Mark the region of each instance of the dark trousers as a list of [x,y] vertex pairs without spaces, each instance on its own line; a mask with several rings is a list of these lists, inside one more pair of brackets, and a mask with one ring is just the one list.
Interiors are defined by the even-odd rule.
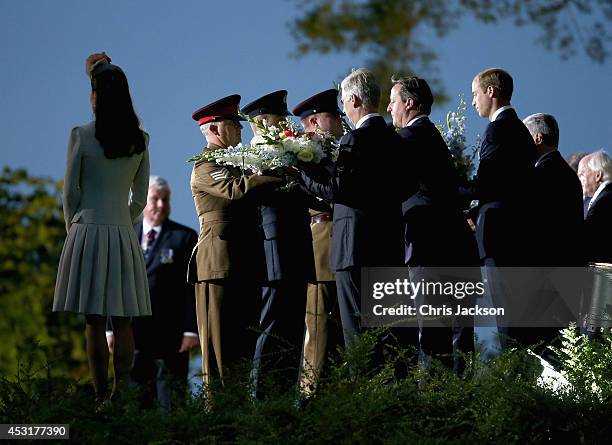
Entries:
[[259,326],[260,332],[255,349],[252,373],[252,380],[257,396],[261,397],[270,390],[270,385],[275,390],[286,391],[297,385],[300,372],[301,354],[304,330],[307,285],[305,281],[280,280],[269,282],[262,290],[262,299],[261,314]]
[[176,394],[180,396],[180,392],[185,393],[187,388],[188,365],[189,355],[187,352],[179,353],[168,353],[158,357],[150,353],[135,350],[133,367],[131,373],[131,379],[143,390],[142,401],[145,406],[152,406],[156,398],[164,409],[169,409],[171,405],[173,390],[177,391]]
[[[445,316],[435,320],[429,320],[425,317],[419,320],[419,345],[421,352],[440,361],[448,368],[459,374],[464,368],[463,354],[474,351],[474,318],[470,316]],[[446,304],[454,309],[457,302],[452,296],[430,295],[419,294],[415,296],[414,303],[418,313],[420,314],[419,307],[426,305],[431,305],[435,307],[441,307]],[[439,269],[421,266],[409,268],[409,277],[412,282],[443,282],[446,280],[439,275]],[[463,307],[469,306],[464,302]]]
[[[351,347],[359,335],[372,328],[363,328],[361,322],[361,268],[351,268],[349,269],[336,271],[336,284],[338,296],[338,303],[344,339],[346,347]],[[388,360],[395,360],[399,353],[413,349],[417,340],[417,334],[415,328],[403,327],[391,327],[383,331],[375,330],[377,337],[369,367],[376,368]],[[403,377],[406,372],[406,363],[396,363],[395,369],[397,377]]]
[[338,304],[345,345],[349,348],[361,331],[361,273],[360,268],[353,268],[344,270],[338,270],[335,275],[338,298]]

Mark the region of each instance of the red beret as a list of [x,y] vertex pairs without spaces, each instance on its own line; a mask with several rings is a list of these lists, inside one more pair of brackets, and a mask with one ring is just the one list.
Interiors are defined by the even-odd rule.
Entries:
[[245,120],[239,117],[239,104],[241,97],[240,95],[234,94],[218,100],[199,109],[193,113],[192,118],[197,121],[201,125],[210,122],[224,120],[236,120],[234,121]]

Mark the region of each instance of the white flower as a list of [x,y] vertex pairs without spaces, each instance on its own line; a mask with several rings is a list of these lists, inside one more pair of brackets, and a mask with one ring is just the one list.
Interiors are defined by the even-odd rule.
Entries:
[[314,159],[314,155],[313,152],[306,148],[303,148],[305,149],[301,149],[297,154],[297,157],[300,161],[305,162],[310,162]]
[[266,142],[265,138],[263,136],[259,135],[255,135],[251,140],[250,145],[255,146],[253,145],[258,145],[265,144]]
[[297,154],[301,149],[300,141],[293,138],[289,137],[282,140],[282,147],[284,148],[284,152],[287,152]]

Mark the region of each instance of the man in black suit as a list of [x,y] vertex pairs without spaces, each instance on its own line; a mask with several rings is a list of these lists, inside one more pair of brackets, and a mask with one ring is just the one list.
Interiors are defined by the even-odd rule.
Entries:
[[479,154],[480,160],[475,180],[470,189],[470,198],[479,200],[479,208],[476,232],[480,256],[483,264],[493,266],[516,266],[525,264],[532,250],[527,225],[523,221],[531,190],[536,159],[536,149],[531,135],[510,104],[513,88],[513,79],[506,71],[496,68],[491,68],[477,74],[472,83],[473,105],[480,116],[491,120],[483,136]]
[[[361,267],[397,267],[403,264],[401,203],[405,189],[415,191],[409,180],[404,179],[402,173],[404,166],[399,137],[393,129],[388,127],[383,117],[376,113],[380,99],[380,89],[372,73],[365,69],[357,69],[341,82],[344,113],[355,126],[354,130],[344,135],[340,142],[340,152],[333,171],[327,178],[316,181],[305,172],[300,175],[304,186],[317,196],[333,204],[333,232],[329,266],[335,272],[341,322],[346,346],[350,346],[361,331]],[[372,195],[376,199],[367,199]]]
[[[479,154],[479,164],[476,176],[470,187],[463,189],[464,196],[479,201],[476,235],[481,262],[486,267],[485,271],[493,306],[498,307],[506,306],[513,299],[511,286],[521,280],[507,276],[509,271],[498,269],[500,267],[532,265],[531,261],[538,247],[532,236],[531,227],[540,225],[536,218],[532,216],[526,224],[526,215],[532,215],[530,194],[533,186],[534,167],[536,160],[536,149],[531,135],[510,104],[513,88],[513,78],[505,71],[498,68],[491,68],[477,74],[472,82],[473,105],[480,116],[491,120],[483,136]],[[498,319],[502,333],[506,332],[506,320]],[[506,337],[502,335],[499,342],[502,349],[506,347]],[[507,316],[510,307],[505,307]]]
[[538,248],[533,261],[540,266],[537,286],[532,289],[532,302],[529,307],[530,316],[540,328],[518,330],[522,343],[532,345],[540,342],[542,352],[558,336],[560,328],[572,319],[571,312],[548,278],[550,273],[555,273],[554,267],[579,267],[584,265],[583,242],[581,235],[583,228],[583,207],[582,188],[576,173],[558,152],[559,128],[554,116],[547,114],[537,113],[526,117],[523,121],[533,138],[538,156],[534,171],[535,213],[538,226],[534,231],[535,238]]
[[[405,224],[406,263],[409,267],[410,280],[417,282],[423,279],[437,281],[443,281],[437,275],[441,268],[479,265],[478,253],[475,239],[461,210],[458,189],[459,179],[451,154],[438,129],[428,118],[433,102],[433,95],[426,81],[417,77],[394,78],[387,110],[391,113],[393,124],[399,131],[412,176],[417,183],[417,191],[403,203],[402,207]],[[419,340],[420,349],[429,356],[434,355],[458,370],[462,361],[453,359],[453,344],[464,353],[473,349],[473,318],[461,319],[454,317],[447,320],[446,327],[434,327],[426,321],[421,321]],[[420,295],[414,300],[419,305],[433,303],[431,297]],[[467,278],[476,278],[479,272],[475,268]],[[448,302],[444,298],[444,303],[459,303],[450,298]],[[454,269],[461,276],[466,270]]]
[[578,170],[578,175],[586,194],[592,196],[584,224],[584,229],[586,257],[589,262],[599,262],[612,263],[612,161],[606,151],[598,151],[584,157],[580,162]]
[[[252,378],[258,396],[262,396],[269,391],[264,383],[270,383],[278,389],[287,390],[297,385],[299,378],[308,282],[316,279],[309,211],[310,198],[297,187],[290,190],[275,191],[266,196],[260,208],[263,233],[263,246],[267,275],[262,290],[262,296],[259,328],[260,332],[255,348]],[[257,122],[265,120],[268,126],[277,125],[291,114],[287,108],[287,90],[280,90],[265,95],[244,106],[241,111]],[[256,143],[260,132],[256,125],[251,124],[255,137],[251,143]]]
[[135,317],[133,323],[135,346],[135,356],[131,376],[132,380],[143,388],[148,404],[156,397],[164,408],[169,408],[171,399],[171,387],[177,385],[186,389],[188,371],[189,351],[199,346],[196,316],[194,287],[187,283],[187,267],[191,253],[197,241],[197,235],[194,230],[169,219],[171,190],[167,181],[157,176],[150,176],[147,204],[143,212],[143,221],[133,226],[143,249],[147,271],[152,307],[152,315],[147,317]]
[[553,115],[538,113],[526,117],[523,121],[533,138],[536,148],[538,158],[535,165],[533,190],[536,194],[537,208],[540,230],[537,231],[536,238],[538,245],[538,260],[541,266],[579,266],[583,264],[582,243],[580,236],[582,232],[583,218],[583,208],[582,187],[577,175],[563,158],[558,150],[559,132],[558,125]]

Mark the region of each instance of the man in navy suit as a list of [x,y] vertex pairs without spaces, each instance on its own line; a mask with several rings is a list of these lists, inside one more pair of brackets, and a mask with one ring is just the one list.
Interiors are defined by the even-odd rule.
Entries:
[[536,149],[531,135],[510,104],[513,88],[513,79],[506,71],[496,68],[491,68],[477,74],[472,83],[473,105],[480,116],[490,121],[483,136],[479,154],[479,164],[475,180],[470,189],[471,198],[479,200],[479,210],[477,224],[477,238],[480,256],[483,264],[494,266],[513,266],[524,265],[530,256],[531,250],[528,225],[524,223],[524,217],[530,196],[536,159]]
[[535,230],[535,242],[538,246],[534,259],[540,267],[538,286],[534,286],[529,311],[533,320],[538,321],[539,328],[515,330],[523,344],[533,345],[539,342],[541,351],[545,354],[547,346],[558,336],[560,328],[573,319],[570,310],[548,279],[549,272],[553,272],[555,267],[579,267],[584,265],[583,242],[581,235],[583,228],[583,201],[582,188],[576,173],[558,152],[559,129],[556,119],[550,114],[537,113],[526,117],[523,121],[533,138],[536,147],[538,159],[535,164],[534,186],[536,219],[540,222]]
[[361,267],[397,267],[403,265],[403,224],[401,214],[401,202],[407,190],[415,191],[409,180],[403,179],[402,170],[405,166],[400,146],[401,142],[395,131],[387,125],[383,117],[377,111],[380,99],[380,89],[372,73],[365,69],[357,69],[341,82],[343,111],[356,128],[341,138],[339,155],[333,171],[327,178],[313,179],[306,172],[302,172],[301,179],[305,187],[313,193],[333,205],[333,233],[329,264],[330,270],[335,271],[341,321],[346,346],[350,346],[361,331]]
[[[531,135],[510,104],[513,91],[513,78],[505,71],[498,68],[491,68],[477,74],[472,82],[473,105],[480,116],[490,121],[483,136],[479,154],[479,164],[476,176],[469,187],[463,190],[465,197],[479,201],[476,235],[481,263],[486,267],[485,273],[494,308],[506,306],[513,297],[511,286],[520,281],[507,276],[508,270],[502,270],[498,267],[533,265],[534,252],[538,247],[533,238],[531,228],[540,224],[536,219],[531,210],[531,195],[536,157],[536,149]],[[498,319],[502,332],[506,332],[505,320]],[[506,337],[502,335],[499,343],[503,349],[506,345]],[[511,307],[506,307],[506,316]]]
[[[433,102],[433,95],[426,81],[417,77],[392,78],[393,85],[387,110],[391,113],[393,123],[402,139],[412,176],[417,183],[417,191],[403,203],[402,208],[406,227],[405,231],[406,253],[405,262],[409,267],[410,279],[416,283],[422,279],[440,281],[435,267],[462,266],[479,266],[479,258],[475,239],[461,210],[458,188],[459,179],[451,154],[438,129],[428,118]],[[473,350],[473,318],[461,320],[467,326],[460,326],[459,319],[448,320],[447,327],[433,327],[426,321],[421,321],[419,340],[420,349],[429,356],[433,355],[459,370],[461,360],[452,360],[454,343],[463,352]],[[431,303],[431,298],[420,295],[414,301],[421,304]],[[471,275],[474,279],[479,272],[476,268]]]
[[583,199],[581,183],[575,171],[571,168],[558,151],[559,133],[558,125],[554,117],[548,114],[537,113],[526,117],[523,121],[533,138],[536,147],[538,159],[535,164],[534,186],[533,190],[536,194],[538,216],[541,229],[537,231],[536,238],[538,245],[538,258],[541,266],[581,266],[583,262],[581,233],[583,224]]
[[136,351],[131,376],[132,380],[143,388],[148,403],[156,396],[163,407],[169,408],[171,399],[171,388],[175,385],[186,388],[188,371],[189,351],[199,346],[196,316],[194,287],[187,283],[187,267],[191,253],[197,241],[197,235],[194,230],[169,219],[171,190],[168,182],[158,176],[150,176],[147,204],[143,212],[143,221],[133,226],[143,249],[147,271],[152,307],[152,315],[147,317],[135,317],[133,323],[135,346]]
[[598,151],[584,157],[580,162],[578,172],[585,194],[592,196],[585,220],[584,227],[586,257],[589,262],[601,262],[612,263],[612,206],[612,161],[607,153],[603,151]]

